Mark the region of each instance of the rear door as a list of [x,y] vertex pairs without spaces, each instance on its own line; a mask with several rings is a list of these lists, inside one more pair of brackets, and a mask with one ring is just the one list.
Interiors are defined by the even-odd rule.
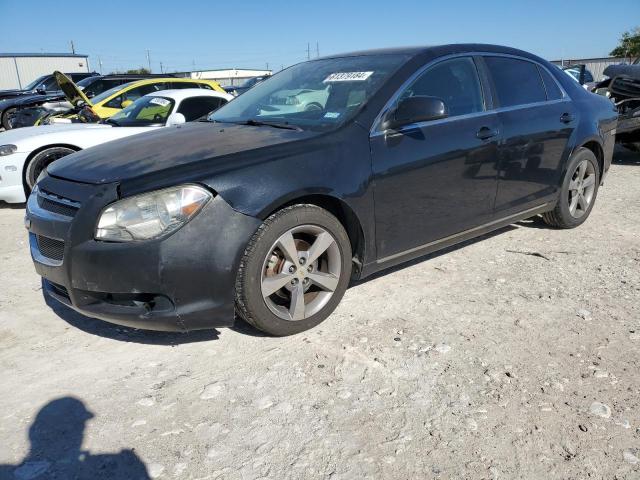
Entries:
[[449,116],[443,119],[407,125],[397,130],[373,131],[370,141],[375,188],[376,237],[378,258],[383,261],[434,241],[490,221],[496,192],[499,130],[497,114],[488,111],[475,62],[469,55],[440,61],[429,67],[407,87],[400,91],[392,107],[402,98],[415,95],[433,96],[442,99],[449,109]]
[[483,57],[493,89],[494,97],[501,125],[502,141],[499,158],[498,187],[495,206],[497,216],[501,217],[537,206],[552,198],[559,186],[564,161],[568,154],[566,150],[569,137],[577,124],[576,111],[567,95],[562,91],[557,82],[545,67],[528,60],[515,57],[487,55]]

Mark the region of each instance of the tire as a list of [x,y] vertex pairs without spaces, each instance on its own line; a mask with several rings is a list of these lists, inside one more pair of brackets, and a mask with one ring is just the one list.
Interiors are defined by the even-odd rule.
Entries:
[[595,203],[600,182],[600,171],[598,162],[593,152],[585,148],[580,148],[571,156],[560,190],[559,198],[555,207],[552,211],[544,213],[542,217],[548,225],[557,228],[575,228],[586,221]]
[[75,152],[76,150],[66,147],[51,147],[39,152],[30,159],[25,170],[24,179],[25,190],[27,195],[29,195],[35,184],[39,175],[49,164],[58,159]]
[[621,145],[627,149],[636,152],[640,152],[640,142],[636,142],[634,143],[625,143]]
[[18,109],[14,108],[7,108],[2,114],[1,119],[2,126],[5,130],[9,130],[13,128],[12,127],[9,120],[10,116]]
[[[250,240],[241,260],[236,281],[236,309],[241,317],[256,328],[275,336],[284,336],[299,333],[314,327],[327,318],[335,309],[344,295],[351,277],[351,245],[345,229],[335,216],[318,206],[306,204],[299,204],[282,209],[267,218]],[[291,260],[297,254],[296,264]]]

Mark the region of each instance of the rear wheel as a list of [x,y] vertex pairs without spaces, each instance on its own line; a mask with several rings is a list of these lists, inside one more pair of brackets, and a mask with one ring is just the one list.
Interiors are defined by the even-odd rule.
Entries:
[[269,217],[253,236],[242,258],[236,282],[236,303],[238,312],[248,323],[272,335],[281,336],[298,333],[318,325],[334,311],[345,292],[351,275],[351,249],[348,236],[343,226],[334,216],[322,208],[312,205],[295,205],[279,211]]
[[579,148],[571,158],[561,186],[559,198],[554,210],[543,214],[543,219],[548,225],[559,228],[575,228],[584,222],[588,217],[594,205],[600,181],[600,173],[597,160],[593,152],[585,148]]
[[52,147],[41,151],[32,157],[29,161],[25,171],[25,176],[24,180],[25,184],[25,188],[27,195],[31,192],[39,176],[46,167],[54,161],[76,151],[67,147]]

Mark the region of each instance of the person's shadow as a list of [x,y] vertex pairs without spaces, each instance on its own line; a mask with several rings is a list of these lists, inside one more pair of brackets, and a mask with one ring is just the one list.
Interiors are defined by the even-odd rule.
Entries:
[[94,455],[81,449],[84,433],[85,423],[94,416],[84,405],[82,401],[71,397],[63,397],[50,402],[41,409],[29,430],[30,450],[25,459],[18,465],[0,465],[0,480],[19,479],[17,480],[70,479],[86,480],[91,479],[137,480],[150,478],[145,465],[131,449],[122,450],[118,453]]

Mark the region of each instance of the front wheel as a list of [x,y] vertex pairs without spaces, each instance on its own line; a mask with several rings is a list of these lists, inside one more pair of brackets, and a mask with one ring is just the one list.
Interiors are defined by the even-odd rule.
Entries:
[[238,312],[246,321],[262,331],[278,336],[290,335],[310,329],[323,321],[334,311],[345,292],[351,275],[351,248],[349,238],[342,224],[329,212],[315,205],[301,204],[284,208],[268,217],[251,239],[242,258],[236,282],[236,304]]
[[1,120],[2,125],[6,131],[12,129],[12,118],[15,113],[18,110],[15,108],[8,108],[2,113]]
[[73,149],[65,147],[51,147],[39,152],[30,159],[25,170],[24,180],[27,197],[33,188],[41,172],[50,164],[54,161],[65,156],[75,152]]
[[593,152],[585,148],[579,148],[571,157],[561,186],[559,198],[554,210],[543,214],[543,219],[548,225],[558,228],[574,228],[582,224],[588,217],[595,202],[600,181],[600,174],[598,162]]

